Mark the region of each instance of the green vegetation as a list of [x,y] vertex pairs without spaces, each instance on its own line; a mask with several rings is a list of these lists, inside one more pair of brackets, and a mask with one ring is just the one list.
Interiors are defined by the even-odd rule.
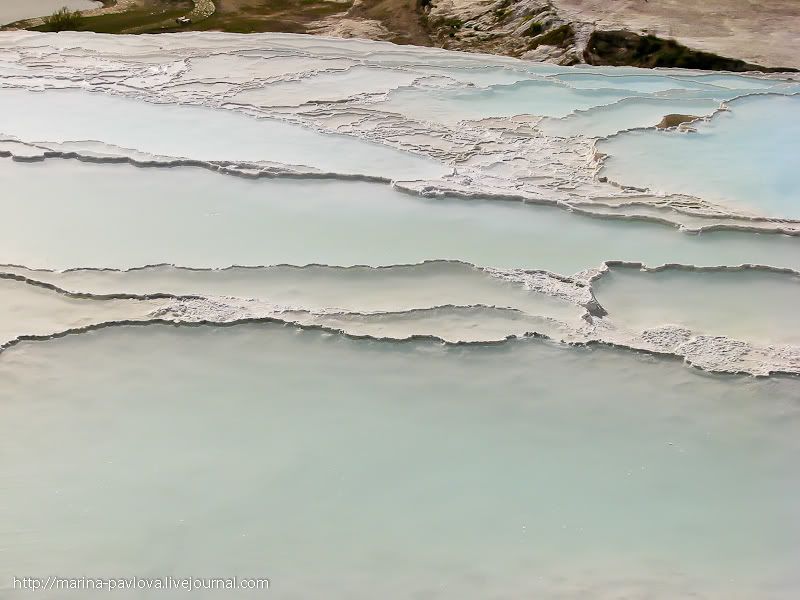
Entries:
[[[79,22],[67,28],[78,31],[92,31],[100,33],[151,33],[167,31],[177,27],[175,19],[189,13],[194,6],[191,0],[161,0],[145,6],[138,7],[124,12],[106,14],[90,17],[82,17]],[[32,29],[41,31],[54,31],[46,24]]]
[[[703,68],[717,62],[722,58],[709,53],[694,51],[672,40],[665,40],[652,35],[640,36],[633,50],[633,59],[638,62],[650,63],[655,67]],[[744,61],[732,61],[731,67],[744,67]]]
[[71,11],[65,6],[44,19],[43,31],[55,32],[76,29],[82,24],[83,19],[79,11]]
[[664,39],[651,35],[640,35],[627,31],[594,31],[590,38],[583,56],[587,63],[599,65],[626,65],[644,67],[663,67],[710,70],[775,72],[780,71],[796,71],[796,69],[776,68],[767,68],[740,60],[723,57],[712,53],[693,50],[671,39]]
[[[574,42],[575,33],[571,25],[564,24],[534,38],[529,45],[528,50],[532,50],[542,45],[558,46],[564,48],[568,46]],[[538,22],[534,22],[529,30],[533,29]]]
[[[452,46],[447,37],[454,38],[466,24],[459,18],[431,17],[429,10],[433,0],[413,0],[397,14],[385,6],[385,0],[364,0],[354,7],[351,1],[317,0],[201,0],[196,4],[190,0],[136,0],[122,12],[85,16],[64,7],[45,18],[20,21],[7,27],[27,27],[40,31],[92,31],[102,33],[148,33],[213,30],[239,33],[270,32],[306,33],[308,27],[327,17],[354,11],[356,17],[377,19],[391,31],[403,32],[392,41],[429,45],[433,40],[446,47]],[[593,31],[582,58],[590,65],[627,65],[647,68],[660,67],[714,70],[779,72],[798,70],[789,68],[768,68],[706,52],[693,50],[671,39],[663,39],[644,31],[640,35],[631,31]],[[569,23],[548,29],[556,14],[550,9],[539,10],[523,16],[522,36],[507,51],[515,57],[543,45],[568,49],[575,39],[575,31]],[[494,42],[483,44],[487,40],[496,38],[499,34],[486,36],[468,36],[457,45],[495,52]],[[502,0],[494,5],[494,16],[498,25],[508,20],[515,12],[512,0]],[[465,26],[476,31],[492,31],[492,25],[480,28],[473,20]],[[192,23],[179,25],[175,19],[189,15]],[[118,0],[99,0],[107,7],[116,4]],[[577,62],[579,58],[571,54],[569,59]]]
[[567,45],[574,40],[574,31],[570,24],[565,24],[551,30],[539,37],[536,41],[538,46],[542,44],[562,47]]
[[525,31],[522,35],[531,36],[536,36],[540,34],[544,31],[544,25],[539,21],[533,21],[530,25]]
[[182,28],[183,31],[188,30],[200,31],[219,30],[234,33],[284,32],[289,33],[305,33],[306,29],[303,24],[293,20],[274,17],[240,17],[232,18],[215,14],[210,17],[198,23]]
[[494,15],[497,21],[501,21],[507,18],[513,12],[510,8],[511,0],[503,0],[498,6],[496,10],[494,11]]
[[239,7],[241,10],[226,9],[226,4],[218,3],[217,11],[208,18],[180,29],[197,31],[216,30],[238,33],[274,32],[306,33],[305,25],[328,16],[346,11],[351,5],[325,0],[263,0],[260,4],[255,3]]
[[[348,4],[326,0],[255,0],[229,3],[216,1],[217,10],[209,18],[197,18],[193,11],[196,5],[190,0],[141,0],[128,10],[118,13],[110,13],[83,18],[79,23],[73,23],[63,28],[81,31],[92,31],[100,33],[154,33],[188,31],[218,30],[237,33],[274,32],[305,33],[305,24],[349,9]],[[186,25],[179,25],[175,19],[189,15],[193,21]],[[42,31],[53,31],[45,24],[31,29]],[[109,5],[117,0],[102,0]]]

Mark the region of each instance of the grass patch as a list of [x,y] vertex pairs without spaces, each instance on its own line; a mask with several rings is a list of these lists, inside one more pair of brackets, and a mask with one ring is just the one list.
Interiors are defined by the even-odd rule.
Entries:
[[537,45],[541,45],[542,44],[563,47],[570,44],[574,39],[574,31],[570,24],[565,24],[549,31],[538,38]]
[[[189,0],[173,0],[158,2],[142,8],[138,8],[120,13],[115,13],[82,18],[77,25],[69,29],[77,31],[91,31],[101,33],[149,33],[167,31],[176,27],[175,19],[189,13],[193,7],[193,3]],[[40,31],[51,31],[46,23],[42,26],[31,28]]]
[[231,6],[219,1],[217,11],[206,19],[178,29],[182,31],[202,31],[213,30],[237,33],[278,32],[305,33],[307,24],[347,10],[352,6],[347,3],[318,0],[263,0],[252,4]]
[[[142,4],[124,12],[82,18],[82,22],[70,28],[79,31],[92,31],[100,33],[152,33],[217,30],[236,33],[279,32],[306,33],[305,24],[347,10],[351,5],[323,0],[264,0],[245,6],[241,10],[217,11],[208,18],[195,21],[188,25],[178,25],[175,20],[190,13],[194,7],[192,0],[147,0]],[[42,26],[33,29],[48,31]]]
[[539,21],[533,21],[525,31],[522,35],[531,36],[536,36],[541,34],[544,30],[544,25]]
[[532,50],[542,45],[555,46],[565,48],[574,42],[575,34],[574,30],[569,24],[565,24],[551,30],[536,37],[530,43],[528,50]]
[[43,27],[45,31],[54,32],[69,30],[74,30],[81,25],[83,19],[79,11],[71,11],[65,6],[44,19]]
[[180,29],[183,31],[189,30],[198,31],[224,31],[234,33],[284,32],[293,33],[305,33],[306,29],[303,25],[295,21],[266,17],[261,18],[255,17],[228,17],[216,14],[200,22]]
[[507,18],[512,12],[510,8],[511,0],[502,0],[498,6],[494,13],[496,20],[501,21]]

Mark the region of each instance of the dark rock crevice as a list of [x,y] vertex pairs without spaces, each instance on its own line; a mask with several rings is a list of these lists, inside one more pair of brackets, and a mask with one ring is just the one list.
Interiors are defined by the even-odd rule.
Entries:
[[766,67],[735,59],[720,56],[712,53],[694,50],[683,45],[674,40],[660,38],[653,35],[640,35],[624,30],[614,31],[593,31],[582,56],[587,63],[593,65],[678,68],[743,72],[751,71],[770,72],[798,72],[795,68]]

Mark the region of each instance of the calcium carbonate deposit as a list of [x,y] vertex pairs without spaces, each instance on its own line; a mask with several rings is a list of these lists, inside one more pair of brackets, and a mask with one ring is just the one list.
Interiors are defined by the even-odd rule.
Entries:
[[[5,428],[0,443],[0,595],[25,598],[18,577],[267,577],[275,599],[672,598],[789,600],[800,594],[800,479],[797,475],[800,425],[800,80],[795,76],[560,66],[375,42],[277,34],[240,35],[208,33],[118,37],[81,33],[41,34],[21,31],[0,33],[0,404]],[[37,598],[92,597],[100,591],[39,588]],[[122,597],[160,597],[134,580]]]

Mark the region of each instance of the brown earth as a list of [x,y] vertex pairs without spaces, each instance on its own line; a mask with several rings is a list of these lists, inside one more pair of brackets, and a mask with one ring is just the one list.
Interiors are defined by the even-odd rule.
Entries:
[[351,17],[379,21],[390,33],[388,40],[397,43],[424,46],[431,46],[432,42],[428,31],[421,21],[421,15],[418,11],[418,0],[357,0],[348,14]]
[[324,0],[215,0],[216,10],[211,17],[181,29],[198,30],[217,30],[241,33],[262,32],[281,32],[304,33],[309,25],[331,15],[342,14],[348,10],[352,4],[351,0],[334,1]]
[[218,10],[210,18],[181,29],[196,30],[220,30],[245,33],[254,32],[275,31],[329,35],[344,37],[362,37],[382,39],[402,44],[431,45],[431,40],[420,21],[420,15],[416,9],[416,0],[214,0]]
[[657,129],[667,129],[676,127],[684,123],[688,123],[696,120],[700,118],[692,115],[676,114],[667,114],[656,126]]
[[[731,69],[728,57],[746,62],[743,68],[761,65],[767,67],[800,67],[800,0],[701,0],[693,3],[682,0],[214,0],[215,14],[182,27],[174,22],[190,4],[189,0],[118,0],[116,6],[87,14],[78,29],[112,33],[153,33],[163,31],[214,30],[244,33],[274,31],[379,39],[400,43],[506,55],[565,64],[587,61],[613,65],[619,54],[620,64],[637,64],[641,66],[685,66],[689,68]],[[664,48],[644,54],[638,46],[631,53],[627,32],[640,35],[650,46],[659,45]],[[721,55],[710,61],[696,60],[685,50],[673,48],[672,37],[692,51],[698,50]],[[603,40],[604,46],[589,47],[594,33],[617,34],[617,41]],[[678,53],[681,64],[666,64]],[[21,26],[41,26],[41,19]]]

